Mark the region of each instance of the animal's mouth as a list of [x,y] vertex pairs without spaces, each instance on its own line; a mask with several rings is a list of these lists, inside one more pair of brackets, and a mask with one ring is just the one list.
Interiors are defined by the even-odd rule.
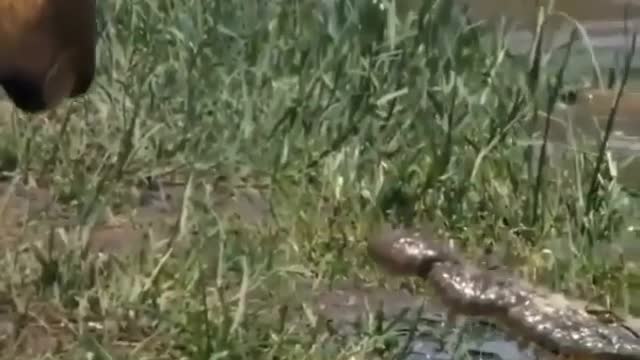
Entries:
[[11,74],[0,78],[0,84],[4,89],[7,95],[18,108],[28,113],[35,113],[43,111],[47,109],[48,105],[44,98],[42,85],[38,82],[34,81],[28,77],[15,74]]
[[75,98],[84,95],[89,89],[93,80],[93,68],[83,73],[73,68],[73,57],[67,53],[63,53],[44,74],[37,76],[25,71],[6,71],[0,78],[0,84],[4,89],[7,95],[18,108],[27,113],[36,113],[48,110],[56,106],[66,98]]

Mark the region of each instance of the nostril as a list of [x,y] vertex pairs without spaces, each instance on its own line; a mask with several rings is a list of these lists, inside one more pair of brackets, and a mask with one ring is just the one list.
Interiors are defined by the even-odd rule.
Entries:
[[16,106],[23,111],[30,113],[34,113],[43,111],[46,109],[47,105],[44,99],[42,89],[38,83],[20,76],[6,76],[0,79],[0,84],[4,89],[7,95]]

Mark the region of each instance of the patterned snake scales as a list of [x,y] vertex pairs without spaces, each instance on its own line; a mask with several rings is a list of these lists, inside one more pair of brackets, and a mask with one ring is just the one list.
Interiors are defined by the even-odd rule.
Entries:
[[458,315],[486,318],[492,320],[523,343],[533,343],[541,350],[563,357],[578,359],[609,360],[640,360],[640,339],[634,332],[619,324],[606,324],[562,295],[536,288],[517,278],[496,271],[482,269],[467,263],[452,250],[429,240],[419,232],[414,232],[404,229],[387,230],[369,240],[368,251],[375,262],[395,274],[419,276],[430,283],[443,304],[448,308],[450,319],[454,319]]

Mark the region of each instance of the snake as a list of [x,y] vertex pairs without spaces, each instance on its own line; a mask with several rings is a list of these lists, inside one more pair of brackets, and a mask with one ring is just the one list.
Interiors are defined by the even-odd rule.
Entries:
[[531,344],[537,349],[560,358],[600,360],[640,360],[640,336],[619,322],[605,323],[581,306],[581,301],[571,299],[562,294],[530,283],[509,273],[480,267],[465,259],[450,246],[446,246],[440,241],[422,231],[401,227],[383,229],[367,240],[367,252],[377,265],[391,273],[403,276],[416,276],[426,281],[434,291],[436,298],[446,307],[448,320],[453,321],[461,316],[485,318],[501,327],[504,332],[515,338],[522,344]]

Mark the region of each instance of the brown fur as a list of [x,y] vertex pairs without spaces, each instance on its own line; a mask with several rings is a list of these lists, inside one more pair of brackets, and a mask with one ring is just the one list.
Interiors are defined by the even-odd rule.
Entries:
[[17,107],[28,112],[37,112],[53,108],[66,98],[85,94],[93,81],[96,63],[96,0],[0,0],[0,84]]

